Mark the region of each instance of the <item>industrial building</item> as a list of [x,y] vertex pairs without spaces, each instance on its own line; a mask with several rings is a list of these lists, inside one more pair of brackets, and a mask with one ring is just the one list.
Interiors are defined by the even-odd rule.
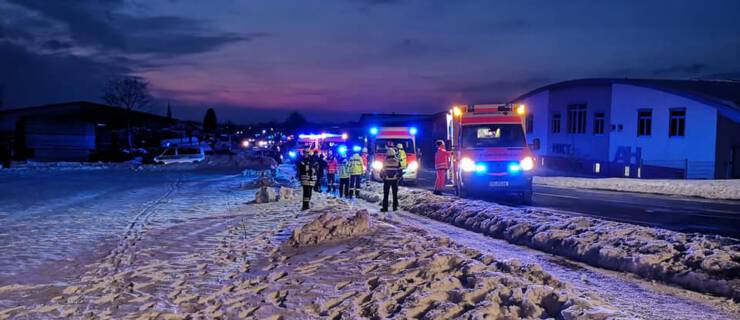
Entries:
[[151,144],[158,146],[160,141],[146,138],[153,135],[153,130],[166,128],[175,123],[174,119],[149,113],[134,111],[129,112],[125,109],[91,102],[80,101],[0,111],[0,146],[5,162],[10,156],[15,160],[55,161],[84,161],[113,160],[110,154],[128,146],[126,131],[130,114],[130,126],[135,129],[137,138],[136,146]]
[[705,179],[740,178],[740,82],[731,81],[622,79],[599,78],[567,81],[544,86],[524,94],[512,102],[527,105],[526,129],[529,143],[533,148],[544,171],[551,170],[573,174],[643,178],[676,178]]

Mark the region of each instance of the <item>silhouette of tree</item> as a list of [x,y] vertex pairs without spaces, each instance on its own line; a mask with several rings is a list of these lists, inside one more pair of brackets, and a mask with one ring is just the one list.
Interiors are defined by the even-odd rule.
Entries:
[[284,128],[294,129],[299,128],[306,125],[308,122],[303,114],[295,111],[293,113],[292,111],[283,123]]
[[213,108],[209,108],[205,114],[203,122],[203,128],[204,132],[212,133],[216,132],[217,128],[217,121],[216,114]]
[[102,99],[110,105],[126,109],[127,135],[129,148],[133,148],[131,129],[131,117],[132,111],[143,111],[150,108],[152,99],[148,89],[149,83],[139,77],[127,76],[109,80],[105,87]]

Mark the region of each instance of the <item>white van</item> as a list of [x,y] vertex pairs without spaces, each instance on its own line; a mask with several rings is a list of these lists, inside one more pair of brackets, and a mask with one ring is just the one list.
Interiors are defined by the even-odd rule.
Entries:
[[203,148],[198,146],[171,146],[166,149],[163,153],[156,157],[154,157],[154,162],[164,164],[181,163],[197,163],[205,160],[205,153]]

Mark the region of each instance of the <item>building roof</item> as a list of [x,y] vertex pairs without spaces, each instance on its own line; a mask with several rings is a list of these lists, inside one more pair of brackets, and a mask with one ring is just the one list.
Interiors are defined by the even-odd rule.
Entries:
[[519,101],[527,97],[544,91],[566,87],[581,86],[589,86],[623,84],[645,87],[670,93],[688,98],[715,107],[721,114],[740,123],[740,81],[718,80],[679,80],[657,79],[599,78],[588,78],[559,82],[535,89],[516,98],[514,101]]

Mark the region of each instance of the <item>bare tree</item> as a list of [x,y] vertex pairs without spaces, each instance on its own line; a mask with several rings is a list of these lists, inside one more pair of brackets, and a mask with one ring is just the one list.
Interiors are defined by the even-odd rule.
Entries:
[[132,111],[142,111],[147,110],[151,107],[152,98],[149,92],[149,82],[138,77],[129,76],[112,79],[107,83],[104,89],[103,100],[110,105],[120,107],[126,109],[127,133],[129,148],[133,148],[131,129],[131,121]]

